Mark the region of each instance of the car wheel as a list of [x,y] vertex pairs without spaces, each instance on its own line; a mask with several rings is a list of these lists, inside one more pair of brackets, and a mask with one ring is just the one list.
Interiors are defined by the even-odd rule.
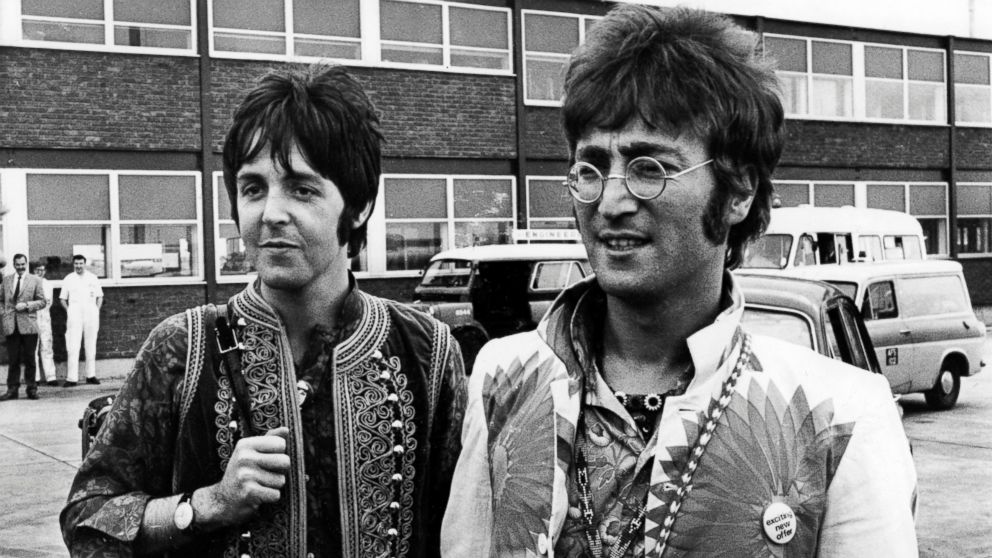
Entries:
[[474,328],[460,328],[453,331],[453,335],[460,345],[465,368],[466,375],[470,375],[477,355],[485,343],[489,340],[485,333],[478,329]]
[[934,386],[924,394],[927,402],[931,408],[939,410],[946,410],[951,408],[955,405],[959,395],[960,389],[960,376],[945,363],[942,367]]

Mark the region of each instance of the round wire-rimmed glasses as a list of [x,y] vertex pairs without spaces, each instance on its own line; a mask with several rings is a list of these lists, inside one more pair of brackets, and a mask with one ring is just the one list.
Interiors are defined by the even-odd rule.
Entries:
[[564,183],[573,198],[582,203],[595,203],[600,199],[609,179],[621,179],[632,196],[641,200],[651,200],[661,195],[667,186],[668,181],[676,179],[690,172],[698,169],[712,162],[712,158],[673,174],[669,174],[661,162],[651,157],[641,156],[629,161],[624,175],[604,175],[594,166],[585,162],[577,162],[571,167]]

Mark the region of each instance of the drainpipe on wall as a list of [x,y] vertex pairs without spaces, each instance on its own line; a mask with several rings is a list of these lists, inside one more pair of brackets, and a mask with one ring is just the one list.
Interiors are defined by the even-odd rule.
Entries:
[[203,240],[202,250],[206,283],[205,302],[212,302],[215,298],[217,285],[216,280],[214,231],[213,166],[211,112],[210,91],[211,78],[208,29],[208,0],[197,0],[197,50],[199,61],[199,75],[201,146],[200,150],[201,194],[203,202],[203,230],[201,236]]
[[956,169],[957,165],[955,143],[956,145],[956,132],[955,81],[954,51],[955,41],[954,36],[947,36],[946,45],[948,65],[947,78],[948,82],[947,87],[948,143],[949,156],[948,163],[948,218],[948,243],[949,257],[958,258],[957,238],[958,234],[957,227],[957,206],[956,201],[957,193]]
[[516,134],[515,145],[516,151],[515,170],[516,180],[517,206],[516,225],[518,229],[527,227],[526,217],[527,213],[526,178],[526,162],[527,156],[525,144],[526,138],[526,108],[524,102],[524,88],[526,76],[524,75],[523,54],[524,49],[523,40],[521,5],[521,0],[514,0],[512,6],[513,28],[513,58],[515,81],[515,104]]

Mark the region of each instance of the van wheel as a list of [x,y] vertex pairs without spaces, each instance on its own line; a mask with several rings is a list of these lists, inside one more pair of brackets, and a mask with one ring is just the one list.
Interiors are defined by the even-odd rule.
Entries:
[[944,410],[951,409],[955,405],[959,395],[960,389],[960,376],[945,363],[941,366],[941,371],[934,386],[925,393],[925,398],[930,407],[937,410]]
[[456,329],[452,333],[460,345],[465,368],[466,375],[470,375],[477,355],[481,348],[489,339],[483,332],[475,328],[468,327]]

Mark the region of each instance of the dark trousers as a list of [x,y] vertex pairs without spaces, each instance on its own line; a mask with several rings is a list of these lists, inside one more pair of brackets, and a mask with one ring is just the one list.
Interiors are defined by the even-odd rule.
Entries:
[[17,332],[5,337],[9,363],[7,382],[8,390],[17,390],[20,385],[21,368],[23,365],[25,383],[29,393],[37,390],[35,358],[34,358],[38,340],[38,334],[25,334]]

